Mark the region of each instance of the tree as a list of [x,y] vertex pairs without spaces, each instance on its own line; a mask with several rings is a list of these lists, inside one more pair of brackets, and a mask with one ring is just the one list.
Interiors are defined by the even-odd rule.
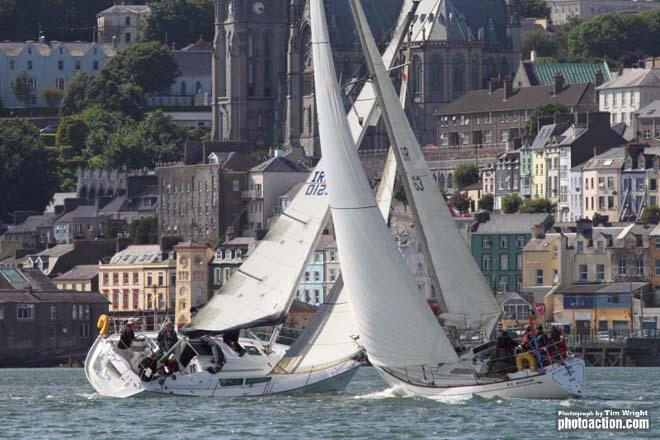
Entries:
[[84,73],[79,73],[70,79],[66,84],[60,107],[60,113],[63,115],[70,115],[79,113],[84,109],[87,90],[87,86],[92,78]]
[[25,120],[13,119],[0,121],[0,188],[4,188],[0,193],[0,221],[10,222],[12,212],[19,210],[27,210],[42,211],[49,202],[57,188],[57,184],[55,172],[56,162],[49,151],[45,147],[42,142],[37,128]]
[[450,200],[450,205],[456,210],[460,212],[464,212],[469,210],[470,206],[470,200],[466,192],[457,191],[453,195]]
[[69,159],[81,155],[86,143],[86,139],[89,131],[87,126],[80,116],[65,116],[61,121],[57,129],[55,144],[60,150],[64,159]]
[[559,51],[561,47],[560,40],[556,34],[554,34],[539,30],[525,33],[522,38],[521,45],[522,59],[530,59],[530,53],[532,50],[536,51],[537,57],[549,57],[556,58],[560,55]]
[[50,87],[41,88],[39,94],[42,100],[45,101],[48,107],[55,108],[59,108],[63,98],[64,92],[58,88]]
[[460,191],[473,184],[479,182],[480,178],[479,168],[476,164],[472,163],[464,163],[457,166],[454,172],[453,177],[455,188]]
[[26,107],[31,106],[32,102],[33,94],[32,83],[29,78],[26,72],[21,72],[17,77],[14,82],[11,83],[12,90],[18,101]]
[[137,219],[132,221],[129,226],[129,235],[133,244],[157,244],[159,239],[158,230],[158,223],[157,216],[152,216],[144,219]]
[[544,198],[535,198],[526,200],[520,208],[519,213],[544,213],[555,214],[557,207],[557,205],[549,200]]
[[517,193],[507,194],[507,195],[503,197],[502,202],[502,212],[506,214],[510,214],[517,213],[520,208],[522,204],[522,199]]
[[123,113],[115,111],[108,111],[99,106],[90,106],[79,115],[88,128],[88,132],[85,143],[85,148],[83,156],[87,161],[93,157],[102,155],[109,144],[111,134],[120,127],[129,127],[132,129],[137,123],[127,115]]
[[658,223],[660,219],[660,207],[654,205],[650,205],[645,207],[643,212],[641,216],[641,220],[647,223]]
[[546,4],[545,0],[520,0],[520,12],[522,17],[531,18],[549,18],[551,10]]
[[87,83],[85,99],[82,107],[99,106],[109,111],[116,112],[121,112],[129,116],[134,119],[141,119],[146,105],[146,100],[142,89],[138,86],[132,83],[119,83],[111,79],[110,74],[105,69]]
[[155,41],[149,41],[134,44],[123,50],[113,57],[103,69],[104,81],[110,80],[123,85],[129,83],[139,86],[145,93],[160,92],[169,89],[179,75],[178,66],[173,57],[173,53],[170,49]]
[[492,193],[487,193],[489,194],[485,194],[479,199],[478,204],[479,209],[488,211],[492,211],[494,207],[494,197]]
[[538,132],[538,122],[540,118],[550,116],[569,113],[568,107],[559,103],[548,103],[535,108],[531,113],[526,121],[525,130],[527,135],[532,138],[535,137]]
[[166,44],[176,43],[179,48],[191,43],[197,41],[200,37],[207,41],[213,41],[214,35],[214,13],[213,0],[166,0],[151,4],[151,13],[147,16],[143,35],[145,40],[151,40]]

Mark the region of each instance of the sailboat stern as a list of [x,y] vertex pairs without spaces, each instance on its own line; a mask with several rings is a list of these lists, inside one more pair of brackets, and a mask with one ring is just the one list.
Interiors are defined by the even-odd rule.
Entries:
[[561,366],[549,372],[549,374],[553,382],[560,386],[569,396],[578,397],[582,397],[584,392],[585,378],[585,363],[583,359],[576,357],[568,357]]
[[99,336],[93,345],[90,349],[86,358],[84,368],[86,376],[89,382],[100,395],[108,397],[123,398],[131,397],[145,392],[141,380],[131,367],[128,361],[116,351],[116,340],[102,336]]

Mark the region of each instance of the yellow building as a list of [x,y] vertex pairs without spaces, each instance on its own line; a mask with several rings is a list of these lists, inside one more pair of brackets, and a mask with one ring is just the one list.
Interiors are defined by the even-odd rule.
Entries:
[[133,245],[115,254],[108,263],[99,264],[99,291],[111,302],[109,310],[111,314],[120,319],[141,318],[143,328],[150,329],[157,328],[165,317],[173,315],[174,309],[176,278],[176,264],[174,259],[171,255],[162,252],[159,245]]
[[532,181],[531,194],[532,198],[544,198],[546,195],[545,191],[546,177],[546,152],[544,148],[537,148],[539,149],[532,148],[532,166],[531,170],[532,174]]
[[176,287],[175,322],[178,327],[188,324],[191,320],[191,309],[197,309],[205,304],[209,298],[209,264],[214,256],[214,252],[205,244],[190,241],[183,242],[175,246],[175,250],[177,255],[176,262],[176,278],[177,282]]

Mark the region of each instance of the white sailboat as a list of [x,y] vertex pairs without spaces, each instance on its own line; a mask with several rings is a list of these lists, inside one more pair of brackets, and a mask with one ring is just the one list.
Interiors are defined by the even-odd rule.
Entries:
[[[312,0],[311,7],[315,83],[322,151],[327,173],[331,209],[350,307],[358,327],[361,343],[365,348],[370,360],[388,383],[399,386],[418,395],[429,397],[482,395],[488,397],[560,398],[583,393],[584,362],[573,358],[546,367],[544,372],[523,368],[514,373],[494,376],[489,374],[487,361],[475,350],[460,358],[449,339],[417,289],[412,275],[402,262],[374,198],[354,147],[347,124],[342,114],[341,96],[337,85],[322,0]],[[487,327],[493,326],[497,318],[487,313],[490,309],[488,300],[465,290],[464,277],[479,276],[471,264],[458,268],[449,281],[438,271],[438,282],[442,287],[446,310],[456,309],[465,323],[479,322]],[[362,42],[367,44],[367,56],[374,82],[378,86],[381,111],[400,108],[388,87],[392,87],[384,67],[372,57],[377,50],[371,36],[367,34],[364,15],[358,2],[351,0],[351,6],[357,20]],[[415,165],[408,177],[415,191],[422,193],[431,188],[424,185],[425,174],[424,165],[410,150],[411,146],[419,146],[401,112],[396,129],[407,132],[407,144],[398,144],[390,132],[390,138],[403,162],[409,161]],[[440,263],[449,265],[456,249],[451,247],[451,233],[443,233],[456,227],[452,223],[441,225],[439,245],[428,254],[442,253],[445,257],[432,262],[437,272]],[[475,313],[462,306],[450,306],[458,294],[474,298]],[[417,204],[417,215],[429,208]],[[390,119],[388,132],[395,126]]]
[[[119,397],[149,394],[160,395],[167,394],[221,397],[342,390],[362,363],[360,356],[362,349],[355,341],[357,330],[348,307],[347,292],[339,281],[315,318],[292,347],[276,344],[277,330],[267,343],[255,337],[240,338],[239,342],[248,352],[242,357],[220,338],[214,335],[265,326],[277,326],[283,322],[293,299],[300,275],[328,219],[329,213],[324,163],[322,159],[291,204],[256,249],[219,293],[193,319],[186,338],[173,350],[181,371],[175,379],[168,377],[163,380],[147,381],[139,379],[139,362],[154,346],[154,335],[147,335],[144,341],[134,343],[128,354],[117,351],[118,335],[100,336],[89,351],[85,364],[85,372],[90,383],[101,395]],[[351,110],[344,116],[355,144],[359,145],[368,126],[375,123],[379,116],[373,88],[367,81]],[[406,31],[414,4],[412,0],[405,0],[393,38],[383,56],[383,63],[392,65]],[[219,352],[225,360],[222,370],[214,373]]]

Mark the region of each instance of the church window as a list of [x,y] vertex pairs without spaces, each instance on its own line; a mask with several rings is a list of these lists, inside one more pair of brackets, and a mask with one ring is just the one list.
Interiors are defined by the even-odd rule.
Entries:
[[452,60],[452,88],[455,97],[461,95],[465,90],[465,63],[464,58],[460,55],[456,55]]
[[506,78],[509,74],[509,68],[507,60],[504,57],[501,61],[500,68],[500,76],[502,79]]
[[263,73],[264,77],[264,96],[271,96],[272,88],[271,56],[272,51],[271,46],[273,38],[271,31],[265,31],[263,40],[264,48],[264,69]]
[[442,90],[443,76],[443,70],[442,59],[438,56],[433,56],[431,63],[431,83],[430,81],[431,91],[441,95]]
[[185,82],[181,82],[180,87],[180,95],[185,96],[187,92],[187,87]]
[[417,55],[413,59],[412,65],[413,75],[412,79],[413,85],[413,93],[416,98],[421,97],[422,91],[422,85],[423,75],[422,64],[421,60]]
[[471,72],[472,82],[471,87],[474,91],[481,88],[479,71],[479,60],[477,56],[474,56],[473,59],[472,63]]

